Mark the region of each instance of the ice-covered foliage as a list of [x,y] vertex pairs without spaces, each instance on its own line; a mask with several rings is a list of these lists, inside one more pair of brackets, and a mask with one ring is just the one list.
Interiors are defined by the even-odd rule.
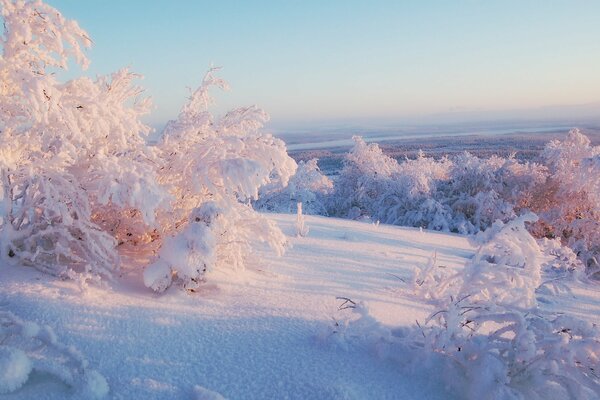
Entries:
[[[2,260],[12,258],[50,273],[66,276],[69,270],[88,271],[109,275],[118,265],[115,247],[113,216],[134,209],[142,209],[147,222],[151,222],[154,211],[163,199],[151,162],[153,152],[146,147],[143,135],[150,131],[138,118],[149,110],[148,99],[138,99],[140,89],[132,85],[134,75],[125,70],[94,80],[84,77],[62,83],[57,80],[51,68],[66,68],[70,57],[85,67],[88,63],[82,49],[91,43],[85,32],[73,21],[66,20],[54,9],[39,1],[34,2],[3,0],[1,4],[5,30],[2,38],[0,115],[1,141],[0,167],[2,174],[1,244]],[[127,224],[118,224],[122,230]]]
[[349,218],[368,217],[383,223],[470,234],[481,232],[498,220],[505,223],[528,211],[538,214],[539,222],[528,225],[528,230],[538,238],[560,238],[563,244],[569,246],[586,266],[589,275],[600,271],[600,146],[591,146],[589,139],[578,130],[574,128],[563,141],[552,141],[545,148],[539,162],[522,162],[511,156],[504,158],[497,156],[482,159],[466,152],[451,158],[434,159],[419,153],[416,159],[399,162],[384,154],[377,144],[366,144],[360,137],[355,137],[355,146],[346,156],[343,169],[334,184],[334,190],[326,199],[329,214]]
[[536,241],[526,229],[525,223],[535,222],[538,218],[530,213],[505,224],[499,221],[476,237],[480,245],[472,260],[460,271],[438,265],[435,256],[422,268],[417,268],[412,283],[412,293],[425,300],[439,301],[460,295],[469,297],[471,301],[492,302],[502,305],[507,305],[524,310],[533,308],[537,305],[535,291],[541,283],[542,254]]
[[[139,118],[150,110],[150,100],[141,96],[142,90],[132,82],[138,77],[125,69],[94,80],[84,77],[61,83],[54,72],[56,68],[67,68],[71,59],[84,68],[89,64],[83,50],[92,43],[86,33],[73,21],[65,20],[57,10],[39,1],[0,0],[4,32],[1,39],[0,74],[0,260],[33,267],[65,278],[78,275],[111,277],[120,264],[119,249],[160,253],[155,264],[164,264],[186,282],[200,279],[195,270],[204,271],[209,263],[242,267],[243,257],[254,242],[267,242],[279,252],[283,249],[283,235],[274,225],[253,211],[247,203],[257,197],[259,188],[277,178],[284,186],[297,166],[287,154],[283,142],[258,130],[269,116],[257,107],[237,108],[216,120],[209,112],[209,86],[227,86],[211,69],[176,119],[168,124],[158,146],[148,146],[146,136],[151,130]],[[219,214],[209,226],[198,227],[195,213],[213,203]],[[169,249],[188,252],[173,257]],[[163,282],[148,286],[163,287]]]
[[303,213],[311,215],[327,215],[327,211],[325,205],[325,199],[331,192],[333,188],[333,182],[326,176],[322,174],[318,166],[317,159],[313,159],[306,161],[300,161],[295,174],[290,178],[287,186],[283,186],[280,181],[275,181],[271,184],[261,188],[260,195],[257,201],[254,202],[255,209],[262,211],[289,213],[294,211],[298,202],[303,203]]
[[334,191],[328,202],[329,215],[352,218],[357,218],[363,215],[369,215],[374,207],[374,203],[380,199],[387,193],[393,173],[398,171],[399,166],[397,161],[385,155],[377,144],[368,144],[360,137],[356,136],[352,138],[356,144],[346,156],[342,172],[335,182]]
[[384,154],[376,144],[367,145],[361,138],[355,137],[355,147],[346,156],[344,167],[335,185],[335,190],[329,202],[330,214],[344,217],[366,215],[383,223],[473,234],[485,229],[498,219],[506,222],[515,217],[518,211],[529,206],[533,188],[546,179],[545,167],[534,163],[520,163],[512,157],[505,159],[494,157],[483,160],[466,152],[452,159],[444,158],[437,160],[427,157],[421,152],[416,159],[399,163]]
[[157,146],[159,152],[160,180],[169,190],[171,197],[169,208],[158,212],[159,233],[165,240],[157,259],[144,273],[145,285],[161,292],[171,284],[171,273],[175,273],[187,289],[194,289],[207,273],[217,265],[226,266],[234,270],[242,268],[253,244],[266,243],[279,254],[283,252],[286,240],[283,234],[274,224],[252,209],[250,202],[257,199],[259,189],[276,179],[285,186],[296,169],[296,164],[288,155],[283,141],[258,131],[269,117],[265,112],[255,107],[236,109],[219,119],[214,118],[207,107],[212,103],[208,91],[211,86],[226,88],[225,82],[215,76],[213,68],[206,75],[201,86],[194,92],[177,119],[168,123]]
[[595,399],[600,392],[600,378],[597,373],[600,363],[600,330],[594,324],[564,315],[545,313],[537,307],[535,290],[541,283],[541,267],[540,250],[535,240],[526,230],[525,223],[535,222],[535,215],[526,215],[507,224],[498,222],[478,238],[483,245],[464,269],[438,266],[435,258],[417,273],[407,295],[420,297],[434,303],[435,311],[413,327],[390,328],[383,325],[371,316],[364,304],[346,301],[340,309],[351,309],[357,316],[337,321],[326,338],[337,345],[347,348],[349,343],[362,342],[371,345],[380,356],[390,358],[403,363],[418,362],[420,367],[434,364],[443,370],[442,376],[447,386],[462,399],[543,399],[552,398]]
[[8,311],[0,310],[0,394],[13,392],[23,386],[27,381],[32,370],[37,372],[49,374],[69,386],[79,398],[94,399],[105,398],[109,390],[108,384],[103,376],[89,367],[89,363],[81,353],[73,347],[61,343],[52,329],[48,326],[41,326],[33,322],[23,320]]
[[538,194],[538,201],[535,205],[535,211],[540,215],[540,223],[536,228],[536,233],[541,236],[560,238],[566,244],[575,252],[588,268],[589,273],[595,273],[600,271],[600,146],[591,146],[589,139],[577,129],[573,129],[563,141],[556,140],[549,143],[544,150],[542,155],[550,170],[551,175],[547,183]]

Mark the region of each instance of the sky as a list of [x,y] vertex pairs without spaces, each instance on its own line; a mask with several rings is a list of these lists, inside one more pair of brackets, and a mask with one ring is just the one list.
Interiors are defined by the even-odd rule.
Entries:
[[95,42],[89,53],[92,63],[86,75],[106,74],[126,66],[145,77],[140,83],[152,98],[156,109],[146,120],[155,127],[176,116],[191,89],[199,84],[205,71],[212,65],[223,67],[220,75],[232,85],[228,93],[216,93],[216,114],[240,106],[256,104],[271,114],[273,128],[283,130],[306,126],[382,123],[397,124],[433,121],[514,118],[535,119],[586,118],[600,112],[600,1],[337,1],[285,0],[275,1],[47,0],[67,17],[76,19]]

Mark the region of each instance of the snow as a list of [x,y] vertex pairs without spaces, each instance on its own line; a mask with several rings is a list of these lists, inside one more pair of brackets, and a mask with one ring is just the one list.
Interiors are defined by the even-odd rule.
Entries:
[[32,368],[31,362],[24,352],[15,348],[7,346],[0,346],[0,394],[13,392],[22,386],[27,380]]
[[[310,231],[307,237],[296,237],[296,215],[271,215],[289,239],[292,247],[279,259],[266,249],[257,251],[245,274],[214,270],[196,292],[190,294],[173,286],[161,294],[151,293],[143,286],[140,269],[124,269],[121,277],[106,285],[90,285],[83,293],[76,282],[59,280],[30,268],[6,266],[0,269],[0,306],[25,319],[51,326],[60,341],[77,349],[86,357],[90,367],[106,378],[106,382],[88,375],[88,386],[97,399],[109,388],[108,399],[162,399],[166,398],[201,399],[451,399],[460,397],[446,387],[440,377],[443,372],[433,363],[411,363],[407,353],[404,362],[389,358],[359,341],[344,341],[332,334],[331,327],[345,318],[338,296],[368,305],[369,326],[413,327],[416,319],[422,321],[434,310],[431,304],[407,293],[404,289],[413,276],[416,268],[426,266],[434,254],[438,264],[460,269],[475,255],[478,245],[464,236],[314,216],[303,216]],[[551,297],[543,306],[564,311],[592,322],[600,322],[600,300],[596,290],[583,284],[573,284],[568,295]],[[47,399],[62,399],[77,395],[70,387],[34,370],[28,383],[5,397],[9,399],[36,398],[42,392]],[[491,368],[489,380],[495,380]]]
[[194,388],[195,396],[196,394],[195,400],[225,400],[225,398],[219,394],[213,391],[207,389],[201,386],[195,386]]

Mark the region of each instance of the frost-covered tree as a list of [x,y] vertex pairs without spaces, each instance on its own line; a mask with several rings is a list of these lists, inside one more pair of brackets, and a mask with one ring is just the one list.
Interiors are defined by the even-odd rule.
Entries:
[[[264,241],[281,251],[284,236],[273,224],[252,211],[247,203],[257,196],[258,188],[277,176],[285,184],[296,168],[295,162],[288,157],[282,142],[258,130],[268,115],[256,107],[238,109],[215,121],[209,113],[209,85],[226,85],[210,71],[179,116],[166,127],[162,141],[156,146],[147,146],[146,136],[151,130],[139,118],[149,110],[150,102],[133,82],[137,76],[125,69],[93,80],[85,76],[61,83],[53,72],[57,69],[66,69],[71,59],[84,68],[89,64],[83,50],[92,43],[86,33],[73,21],[65,20],[57,10],[39,1],[0,0],[4,31],[1,41],[0,74],[0,258],[64,277],[72,277],[76,274],[110,276],[120,266],[119,253],[136,251],[147,257],[151,250],[160,252],[156,264],[169,265],[159,271],[178,272],[185,283],[199,279],[202,271],[218,262],[241,266],[243,256],[253,242]],[[179,254],[188,264],[176,261],[166,253],[178,246],[187,254]],[[163,287],[165,283],[157,284],[145,277],[149,287]],[[189,246],[180,243],[190,238]]]
[[554,237],[559,238],[576,252],[592,274],[600,271],[600,146],[592,146],[589,139],[577,129],[573,129],[563,141],[554,140],[545,147],[542,156],[550,171],[550,176],[546,184],[539,188],[534,206],[534,210],[540,215],[540,222],[535,228],[538,236]]
[[158,213],[162,236],[167,238],[164,246],[160,249],[158,259],[145,271],[144,280],[147,286],[159,291],[169,286],[173,275],[181,279],[185,287],[194,290],[205,274],[219,264],[238,269],[242,267],[253,243],[264,242],[279,253],[283,252],[285,237],[275,224],[253,210],[249,202],[257,199],[259,188],[275,179],[286,185],[296,169],[296,163],[288,156],[283,141],[258,131],[268,118],[267,114],[255,106],[233,110],[220,119],[215,119],[208,110],[211,100],[208,91],[211,86],[226,88],[226,83],[214,75],[215,70],[211,70],[206,75],[201,86],[194,92],[177,119],[168,123],[157,146],[161,153],[160,159],[161,181],[168,186],[172,197],[168,210]]
[[282,182],[278,180],[269,185],[264,186],[261,190],[258,200],[254,202],[254,206],[257,210],[274,212],[287,213],[293,212],[296,208],[297,203],[303,203],[303,211],[305,214],[320,215],[327,215],[325,202],[333,188],[333,182],[321,172],[318,166],[316,158],[306,161],[300,161],[295,174],[291,177],[287,186],[283,186]]
[[55,68],[66,69],[70,58],[85,68],[89,64],[82,50],[91,43],[86,33],[73,21],[66,20],[53,8],[39,1],[31,2],[3,0],[1,4],[4,23],[0,64],[1,87],[0,105],[2,202],[1,256],[3,260],[13,259],[51,273],[64,276],[71,270],[88,271],[109,275],[118,265],[118,257],[114,249],[116,224],[109,224],[115,214],[143,209],[146,220],[151,223],[154,211],[164,199],[151,164],[152,152],[147,148],[143,137],[150,129],[138,120],[148,109],[149,103],[146,99],[137,100],[140,90],[131,83],[136,76],[125,70],[94,80],[84,77],[61,83],[52,72]]
[[359,136],[353,136],[354,146],[344,159],[344,166],[335,183],[334,191],[328,202],[329,214],[340,217],[357,218],[364,214],[370,216],[373,203],[382,197],[388,190],[390,183],[390,178],[394,172],[398,171],[399,166],[397,161],[385,155],[376,143],[368,144]]
[[450,222],[450,211],[449,206],[439,201],[437,194],[439,183],[448,178],[448,170],[452,165],[451,161],[445,158],[437,162],[431,158],[425,157],[424,153],[419,152],[417,158],[412,160],[407,159],[400,163],[394,172],[387,178],[388,182],[385,186],[387,190],[382,196],[373,203],[370,212],[373,218],[382,222],[391,224],[409,226],[448,231],[452,229]]
[[546,179],[547,171],[542,165],[534,163],[520,163],[513,157],[506,159],[498,157],[483,159],[464,153],[451,159],[445,157],[439,160],[427,157],[421,151],[416,159],[398,162],[384,154],[376,144],[367,145],[361,138],[355,138],[356,145],[346,156],[344,167],[335,183],[335,189],[329,201],[330,213],[344,217],[366,215],[383,223],[473,234],[485,229],[498,219],[505,222],[513,218],[521,211],[530,207],[535,188]]

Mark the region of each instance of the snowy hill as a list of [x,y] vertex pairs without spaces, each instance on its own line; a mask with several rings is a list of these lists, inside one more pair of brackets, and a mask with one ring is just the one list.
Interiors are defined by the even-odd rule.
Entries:
[[[387,326],[413,326],[416,320],[422,321],[434,310],[433,306],[411,295],[406,289],[416,267],[425,265],[434,254],[439,265],[461,269],[476,250],[467,237],[321,217],[305,217],[310,230],[307,237],[294,237],[295,215],[274,215],[275,219],[294,246],[279,259],[269,252],[259,252],[243,275],[215,275],[196,293],[188,294],[174,287],[161,295],[153,294],[141,285],[140,270],[128,271],[108,287],[91,286],[82,291],[75,281],[62,281],[28,268],[6,267],[0,269],[0,311],[10,311],[20,318],[52,327],[60,342],[77,348],[89,360],[89,365],[105,377],[110,388],[108,399],[330,399],[447,399],[457,397],[445,387],[434,366],[425,367],[386,358],[366,344],[333,340],[336,322],[344,319],[347,310],[337,310],[342,302],[335,297],[344,297],[367,304],[372,317]],[[34,371],[23,388],[2,397],[8,399],[61,399],[79,395],[53,376]],[[545,307],[555,307],[599,323],[600,303],[597,293],[574,284],[571,293],[544,303]],[[580,309],[573,296],[587,305]]]

